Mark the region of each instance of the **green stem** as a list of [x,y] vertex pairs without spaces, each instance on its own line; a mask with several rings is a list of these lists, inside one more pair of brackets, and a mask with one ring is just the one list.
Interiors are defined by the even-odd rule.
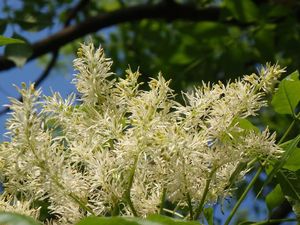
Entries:
[[91,208],[87,206],[83,203],[82,202],[78,196],[77,196],[73,193],[69,193],[68,196],[73,199],[76,203],[78,203],[80,207],[88,212],[92,215],[95,216],[95,214]]
[[185,185],[186,193],[187,202],[189,210],[189,215],[186,217],[189,217],[191,221],[192,219],[193,221],[193,209],[190,195],[188,190],[186,177],[186,173],[185,164],[183,164],[184,177],[184,181]]
[[299,119],[300,115],[300,111],[296,116],[296,120],[297,118],[299,121],[300,117]]
[[255,165],[255,162],[256,164],[258,160],[259,159],[255,158],[253,159],[249,162],[247,164],[246,168],[250,168]]
[[208,191],[210,184],[211,181],[213,176],[215,173],[217,169],[213,169],[210,173],[208,179],[207,178],[203,194],[200,202],[198,207],[195,212],[194,219],[195,220],[197,220],[201,213],[205,202],[206,197],[208,193]]
[[184,217],[184,216],[177,212],[173,210],[171,210],[164,208],[163,211],[170,213],[183,219]]
[[166,188],[163,188],[163,190],[161,200],[160,209],[159,214],[162,215],[163,214],[164,204],[166,196]]
[[189,214],[190,220],[193,220],[193,209],[190,195],[188,192],[186,198],[187,196],[187,200],[188,206],[190,212],[190,216]]
[[[172,211],[175,216],[177,214],[174,214],[178,212],[177,211],[179,208],[181,204],[181,201],[178,201],[175,207]],[[183,218],[184,218],[183,214],[182,217]],[[165,209],[164,210],[165,212]]]
[[137,211],[136,211],[132,201],[131,198],[131,190],[133,183],[135,173],[136,169],[139,156],[137,155],[134,162],[133,166],[130,172],[129,180],[129,184],[125,194],[125,198],[132,212],[135,217],[138,217]]
[[281,138],[278,143],[278,145],[282,143],[291,130],[295,124],[296,120],[294,119],[291,124],[290,124],[288,128],[284,134]]
[[228,225],[230,222],[232,218],[235,214],[240,205],[243,201],[247,195],[248,193],[254,185],[256,181],[259,177],[260,173],[262,172],[263,168],[264,167],[260,166],[257,171],[255,175],[252,179],[243,193],[236,203],[234,207],[230,213],[230,214],[227,219],[224,225]]

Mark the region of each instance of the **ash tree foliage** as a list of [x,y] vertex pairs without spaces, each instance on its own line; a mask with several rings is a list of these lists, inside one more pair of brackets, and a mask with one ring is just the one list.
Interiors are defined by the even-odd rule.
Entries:
[[[208,81],[224,80],[255,71],[256,65],[279,61],[281,65],[285,66],[291,71],[298,69],[300,64],[299,51],[300,46],[299,37],[299,17],[300,3],[296,0],[199,0],[62,0],[45,1],[27,0],[18,0],[18,4],[4,0],[2,9],[3,14],[0,20],[0,33],[11,32],[7,34],[13,37],[25,39],[27,45],[11,45],[6,47],[4,53],[0,58],[0,70],[2,71],[33,60],[43,58],[42,62],[52,61],[44,56],[58,52],[64,56],[75,53],[78,46],[78,39],[83,42],[87,34],[92,35],[94,42],[100,42],[110,57],[116,59],[112,69],[117,72],[124,71],[130,65],[134,68],[140,67],[142,71],[142,80],[148,82],[147,77],[152,76],[161,70],[168,79],[172,78],[172,89],[180,90],[203,80]],[[102,32],[106,28],[111,28],[109,32]]]
[[[286,197],[298,218],[276,220],[267,217],[260,224],[288,221],[296,221],[299,217],[300,196],[299,187],[299,136],[289,140],[282,139],[276,143],[276,134],[270,132],[268,128],[261,130],[254,126],[247,118],[251,116],[255,117],[261,108],[267,106],[266,97],[273,93],[279,78],[285,71],[278,65],[267,65],[261,68],[258,74],[251,74],[227,83],[204,83],[190,91],[182,93],[183,104],[175,100],[176,93],[169,87],[170,83],[160,74],[148,82],[146,90],[141,88],[139,71],[126,70],[124,78],[115,77],[111,69],[112,61],[105,56],[101,48],[95,49],[94,44],[81,45],[74,63],[76,73],[73,82],[81,96],[78,100],[74,93],[64,100],[58,92],[50,96],[43,96],[40,89],[35,89],[34,84],[17,87],[23,101],[11,98],[11,111],[7,124],[9,141],[2,143],[0,147],[0,164],[1,178],[5,188],[4,192],[0,197],[0,223],[17,224],[19,220],[29,224],[129,224],[202,224],[206,223],[213,224],[213,205],[235,194],[235,190],[245,175],[254,170],[255,174],[234,206],[224,224],[228,225],[242,202],[264,170],[268,175],[262,188],[271,182],[277,186],[265,197],[271,214],[276,202],[283,201]],[[272,100],[275,110],[281,113],[292,113],[296,121],[300,116],[294,110],[299,101],[299,97],[292,94],[295,88],[299,88],[299,74],[295,72],[282,81]],[[40,222],[33,221],[30,216]],[[255,222],[243,221],[247,224]]]

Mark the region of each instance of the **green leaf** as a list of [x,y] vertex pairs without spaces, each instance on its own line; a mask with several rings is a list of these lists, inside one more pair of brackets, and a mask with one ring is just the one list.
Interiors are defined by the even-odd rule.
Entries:
[[248,120],[244,118],[239,118],[237,119],[233,122],[238,122],[240,128],[245,129],[243,130],[253,131],[257,133],[261,132],[260,131],[259,128],[254,125]]
[[20,44],[25,43],[24,41],[19,39],[13,38],[3,37],[5,36],[0,35],[0,46],[12,44]]
[[197,35],[202,37],[203,38],[216,38],[220,36],[221,35],[225,35],[228,33],[228,29],[227,28],[224,24],[216,22],[207,21],[203,21],[196,24],[195,23],[194,31]]
[[239,118],[235,118],[231,124],[233,125],[231,126],[236,126],[243,129],[241,130],[236,130],[231,132],[231,135],[235,138],[239,139],[241,136],[241,134],[247,135],[250,132],[260,133],[260,132],[259,128],[255,126],[248,120],[247,119],[238,117]]
[[300,170],[300,148],[296,148],[291,155],[287,160],[283,167],[284,168],[289,170],[294,171]]
[[278,91],[274,94],[274,96],[272,100],[272,105],[277,113],[294,115],[296,106],[297,106],[300,100],[300,89],[299,72],[295,71],[280,82]]
[[281,145],[285,147],[285,149],[286,149],[281,158],[277,161],[268,175],[267,179],[264,182],[260,190],[257,195],[258,196],[260,195],[264,187],[270,183],[273,180],[274,176],[281,172],[280,171],[280,170],[284,165],[289,158],[297,148],[297,144],[299,143],[300,139],[300,135],[297,136],[297,137],[292,140],[290,140],[288,145],[284,144]]
[[[123,217],[96,217],[92,216],[83,219],[76,225],[139,225],[140,223],[136,221],[132,221],[138,219],[132,219],[131,221],[129,218]],[[155,224],[150,224],[153,225]]]
[[239,225],[252,225],[258,223],[254,221],[246,221],[238,224]]
[[37,32],[42,30],[52,25],[53,23],[52,18],[53,20],[53,12],[41,13],[39,13],[35,11],[30,12],[23,9],[21,9],[15,12],[14,23],[18,24],[21,28],[27,31],[32,32]]
[[101,4],[101,8],[105,11],[107,12],[119,9],[121,6],[120,2],[118,1],[110,1],[104,2],[106,1],[101,1],[101,3],[99,2]]
[[300,170],[296,171],[290,171],[285,169],[281,169],[277,175],[277,180],[281,187],[282,191],[285,196],[288,196],[295,200],[300,201]]
[[247,167],[247,163],[245,162],[239,162],[235,169],[231,175],[229,179],[228,186],[229,189],[230,187],[231,189],[232,185],[233,187],[236,181],[239,177],[242,171],[246,169]]
[[[25,64],[27,60],[32,54],[32,49],[30,45],[26,42],[24,43],[26,44],[18,44],[10,45],[6,46],[4,53],[5,56],[9,59],[13,61],[16,65],[16,66],[21,67]],[[16,34],[12,36],[15,38],[22,39],[26,40],[21,36]]]
[[14,213],[6,212],[0,212],[0,224],[5,225],[41,225],[41,224],[37,222],[33,219],[29,217],[22,215]]
[[259,11],[255,4],[250,0],[225,0],[225,6],[232,14],[235,18],[241,21],[246,22],[252,22],[256,20],[257,20],[259,12]]
[[146,218],[148,219],[144,221],[147,222],[147,223],[143,223],[144,225],[148,224],[148,220],[149,221],[154,222],[156,222],[155,225],[160,225],[158,224],[165,225],[200,225],[200,223],[195,221],[187,221],[179,220],[164,216],[158,215],[150,215],[150,216]]
[[185,221],[178,220],[163,216],[157,215],[152,215],[145,219],[134,217],[97,217],[93,216],[82,219],[79,223],[75,224],[77,225],[199,225],[201,224],[197,222]]
[[266,197],[266,202],[269,212],[270,212],[275,208],[279,206],[284,200],[285,199],[281,189],[280,185],[276,185],[276,186]]
[[208,223],[208,225],[213,225],[214,223],[213,224],[214,220],[214,215],[213,208],[211,207],[207,208],[205,208],[204,211],[204,215]]

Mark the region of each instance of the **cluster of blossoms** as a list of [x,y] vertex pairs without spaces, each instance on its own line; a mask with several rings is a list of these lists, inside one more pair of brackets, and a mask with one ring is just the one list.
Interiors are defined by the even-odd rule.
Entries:
[[[47,201],[54,218],[51,224],[71,224],[87,215],[124,215],[145,216],[159,211],[166,200],[195,210],[204,204],[214,202],[220,197],[230,194],[232,187],[230,181],[233,173],[241,163],[247,163],[264,159],[280,157],[281,150],[275,143],[275,135],[266,130],[261,132],[244,125],[250,123],[244,118],[254,115],[266,102],[263,98],[273,87],[283,70],[277,65],[273,66],[268,65],[260,71],[259,75],[253,74],[226,84],[205,84],[183,95],[185,104],[180,104],[174,100],[174,93],[169,84],[160,74],[148,83],[149,91],[139,89],[139,72],[126,71],[126,78],[113,79],[110,69],[112,62],[105,57],[102,49],[95,49],[92,44],[82,45],[74,62],[74,66],[77,72],[74,82],[80,95],[80,104],[76,104],[76,95],[72,94],[65,101],[57,92],[50,96],[41,96],[41,90],[35,90],[33,85],[18,90],[22,96],[22,102],[11,98],[11,116],[7,123],[9,142],[2,143],[0,149],[0,176],[6,188],[0,199],[0,209],[20,212],[37,217],[39,208],[33,208],[36,201]],[[245,171],[239,171],[239,179],[244,175]]]

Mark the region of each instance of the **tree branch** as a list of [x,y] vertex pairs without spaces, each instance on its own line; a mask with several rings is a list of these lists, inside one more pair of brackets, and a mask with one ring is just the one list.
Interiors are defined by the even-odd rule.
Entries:
[[[155,5],[140,5],[121,9],[111,12],[106,13],[93,17],[87,18],[84,22],[71,26],[67,27],[56,33],[48,37],[33,44],[32,45],[33,55],[27,60],[30,61],[40,56],[58,49],[68,43],[87,34],[92,33],[104,28],[122,23],[137,21],[144,19],[160,19],[168,21],[173,21],[179,19],[193,21],[215,21],[219,19],[221,14],[221,8],[206,8],[198,9],[194,6],[175,3],[169,4],[166,2],[162,2]],[[16,66],[12,61],[0,55],[0,71],[6,70]]]
[[91,1],[89,0],[81,0],[81,2],[80,0],[76,6],[75,4],[75,7],[70,10],[68,10],[67,18],[64,24],[64,27],[68,27],[71,23],[72,20],[77,16],[78,12],[79,12]]

